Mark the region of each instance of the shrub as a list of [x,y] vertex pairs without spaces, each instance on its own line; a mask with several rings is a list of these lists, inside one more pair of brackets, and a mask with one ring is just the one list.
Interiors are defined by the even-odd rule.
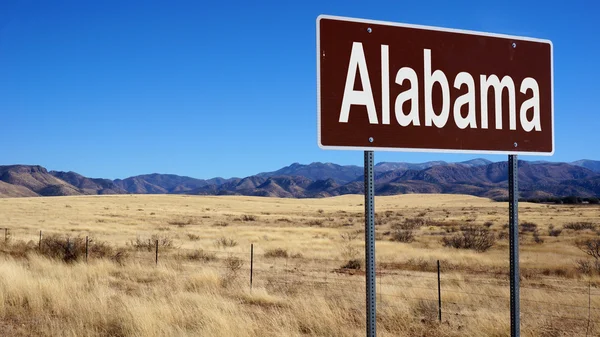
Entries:
[[198,249],[188,253],[186,256],[188,260],[199,261],[208,262],[216,260],[216,253],[206,252],[202,249]]
[[[85,257],[85,238],[79,237],[70,237],[51,234],[43,238],[38,251],[41,255],[55,259],[60,259],[67,263],[77,261]],[[107,258],[112,257],[114,250],[108,243],[99,241],[98,242],[91,238],[88,238],[88,257],[103,258]]]
[[308,223],[309,226],[316,226],[318,227],[323,225],[323,221],[321,220],[310,220]]
[[116,263],[122,266],[126,263],[125,262],[129,257],[129,253],[123,248],[118,248],[115,253],[112,257],[111,259]]
[[489,227],[493,226],[493,222],[489,221],[485,222],[483,225],[487,228],[491,228]]
[[190,241],[198,241],[200,238],[200,236],[195,234],[189,233],[187,235]]
[[233,256],[229,256],[223,260],[224,267],[226,271],[225,275],[222,276],[221,280],[221,284],[223,287],[227,287],[236,281],[239,275],[239,271],[240,271],[243,265],[243,261],[238,257]]
[[475,226],[468,226],[461,228],[461,232],[449,237],[445,237],[441,240],[444,246],[460,249],[470,249],[479,252],[485,252],[495,244],[495,235],[489,229]]
[[566,229],[571,229],[577,231],[588,229],[593,230],[595,230],[597,225],[590,222],[570,222],[572,223],[568,223],[563,226]]
[[538,244],[541,244],[545,241],[539,236],[539,232],[536,228],[536,230],[533,234],[533,238],[534,242]]
[[135,240],[130,240],[129,244],[133,249],[138,250],[146,250],[151,251],[154,246],[154,245],[151,240],[152,239],[142,239],[142,238],[138,236]]
[[548,236],[558,237],[562,232],[562,228],[558,228],[556,229],[550,228],[548,234],[550,235]]
[[580,259],[576,261],[576,268],[580,273],[588,275],[599,274],[600,274],[600,261],[598,260]]
[[431,323],[435,322],[438,318],[438,310],[437,303],[434,301],[420,299],[413,307],[413,312],[416,316],[420,318],[421,322],[426,323]]
[[408,243],[413,242],[415,237],[414,232],[415,231],[409,230],[404,230],[398,229],[400,230],[395,230],[393,234],[392,235],[392,239],[399,242]]
[[138,250],[145,250],[152,251],[155,249],[156,243],[158,240],[158,245],[163,248],[173,248],[174,244],[172,238],[166,235],[154,234],[150,238],[146,239],[138,236],[135,240],[130,240],[129,244],[133,249]]
[[537,229],[537,224],[530,222],[522,222],[520,225],[521,231],[522,233],[527,232],[535,232]]
[[243,221],[256,221],[257,219],[257,217],[253,215],[243,215],[242,218]]
[[152,244],[158,241],[159,246],[163,248],[172,248],[174,245],[173,239],[169,236],[167,235],[153,234],[151,237]]
[[355,231],[351,232],[347,232],[340,234],[342,241],[342,254],[341,254],[344,259],[350,259],[348,260],[356,259],[360,253],[360,249],[354,245],[354,241],[359,237],[360,233],[361,232]]
[[267,258],[288,258],[288,251],[284,249],[280,248],[277,248],[268,250],[264,253],[264,257]]
[[409,230],[414,230],[418,229],[427,223],[427,222],[428,221],[423,218],[406,218],[403,223],[397,223],[392,225],[392,228],[396,229]]
[[232,239],[229,239],[223,236],[214,241],[214,245],[218,248],[225,248],[234,247],[238,245],[238,242]]
[[348,269],[359,270],[361,269],[361,261],[358,259],[354,259],[350,260],[340,268],[344,269]]
[[243,264],[243,260],[238,257],[234,256],[228,256],[224,261],[224,265],[228,272],[232,273],[236,273],[242,268]]
[[578,248],[586,254],[592,257],[596,260],[600,260],[600,238],[595,238],[593,239],[589,239],[581,241],[577,241],[575,244]]

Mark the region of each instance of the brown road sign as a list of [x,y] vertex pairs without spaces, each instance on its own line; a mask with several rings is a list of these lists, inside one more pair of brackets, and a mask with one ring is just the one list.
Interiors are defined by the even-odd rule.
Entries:
[[551,155],[554,151],[553,94],[553,75],[552,42],[547,40],[347,18],[320,15],[317,20],[318,136],[319,147],[326,149],[340,149],[493,153]]

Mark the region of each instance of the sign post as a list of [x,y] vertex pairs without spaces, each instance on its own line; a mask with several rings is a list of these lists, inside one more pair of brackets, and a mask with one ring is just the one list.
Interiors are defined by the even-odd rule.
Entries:
[[367,325],[367,337],[376,337],[376,300],[375,245],[375,233],[374,188],[374,151],[364,151],[364,169],[365,223],[365,247],[366,291]]
[[518,184],[518,170],[517,155],[552,155],[554,151],[553,64],[552,41],[532,38],[323,15],[317,18],[317,131],[319,148],[326,149],[364,151],[366,292],[367,336],[376,336],[374,200],[373,154],[375,150],[392,151],[509,154],[509,191],[511,322],[511,337],[519,337]]
[[519,241],[518,218],[518,164],[517,155],[508,155],[508,174],[509,192],[509,244],[510,266],[510,307],[511,337],[520,336],[520,292],[519,283],[520,279],[519,260]]

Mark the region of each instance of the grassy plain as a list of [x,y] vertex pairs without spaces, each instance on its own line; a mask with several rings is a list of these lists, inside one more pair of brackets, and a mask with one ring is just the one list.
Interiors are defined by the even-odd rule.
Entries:
[[[322,199],[281,199],[231,196],[125,195],[0,199],[0,227],[8,228],[9,240],[3,244],[0,236],[0,329],[7,336],[364,336],[364,272],[341,267],[350,261],[363,259],[363,197],[345,196]],[[508,242],[507,237],[508,204],[465,195],[406,195],[376,198],[377,226],[378,336],[509,336]],[[521,236],[522,336],[600,336],[600,277],[581,271],[576,261],[590,259],[574,243],[578,240],[598,237],[600,209],[597,205],[552,205],[520,203],[519,221],[533,223]],[[37,250],[40,229],[44,238],[57,234],[71,238],[91,236],[92,246],[102,241],[125,252],[123,259],[98,259],[92,254],[87,265],[82,258],[71,264],[38,255]],[[492,248],[484,252],[442,246],[442,238],[460,234],[464,226],[486,227],[498,238]],[[420,218],[413,242],[393,242],[394,235],[401,224]],[[437,260],[441,260],[443,312],[441,324],[437,320]],[[146,242],[160,238],[159,265],[154,265],[154,248],[146,249]],[[253,287],[249,286],[250,245],[254,244]],[[562,229],[572,222],[591,223],[592,229]]]

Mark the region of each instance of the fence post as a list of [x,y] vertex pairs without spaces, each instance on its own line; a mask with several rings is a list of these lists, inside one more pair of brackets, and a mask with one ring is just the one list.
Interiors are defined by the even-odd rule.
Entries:
[[159,242],[160,241],[156,240],[155,251],[155,262],[157,266],[158,263],[158,248]]
[[87,264],[88,262],[88,252],[89,240],[88,236],[86,236],[85,249],[85,260]]
[[42,230],[40,230],[39,239],[38,249],[41,251],[42,234]]
[[441,290],[440,270],[440,262],[441,261],[437,260],[437,270],[438,290],[438,311],[439,321],[442,322],[442,309]]
[[252,291],[253,281],[253,244],[251,244],[251,252],[250,269],[250,288]]
[[5,244],[8,240],[8,228],[5,228]]

